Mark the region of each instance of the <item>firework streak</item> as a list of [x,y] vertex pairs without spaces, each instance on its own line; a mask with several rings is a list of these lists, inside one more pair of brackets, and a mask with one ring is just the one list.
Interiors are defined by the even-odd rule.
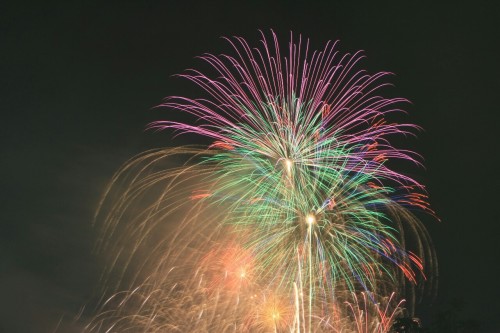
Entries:
[[282,56],[276,35],[272,32],[269,37],[263,34],[260,46],[252,49],[243,38],[227,39],[233,49],[233,55],[204,55],[199,57],[213,68],[211,77],[193,69],[179,76],[193,82],[207,93],[207,99],[168,97],[162,106],[194,116],[198,120],[193,124],[165,120],[152,123],[151,128],[162,130],[171,129],[178,134],[197,134],[212,141],[207,147],[181,147],[149,151],[129,161],[114,177],[105,195],[97,216],[103,237],[99,247],[113,258],[106,272],[106,285],[113,290],[129,290],[113,294],[87,328],[91,332],[388,332],[394,317],[403,310],[401,297],[407,297],[407,309],[414,300],[415,286],[423,286],[433,274],[434,253],[426,231],[412,212],[416,210],[431,213],[422,184],[390,167],[396,159],[420,165],[420,156],[409,150],[396,149],[389,138],[414,134],[417,126],[390,121],[407,101],[402,98],[385,98],[380,95],[388,72],[372,74],[358,69],[362,53],[340,54],[335,43],[328,42],[322,51],[310,51],[308,41],[290,39],[286,56]]

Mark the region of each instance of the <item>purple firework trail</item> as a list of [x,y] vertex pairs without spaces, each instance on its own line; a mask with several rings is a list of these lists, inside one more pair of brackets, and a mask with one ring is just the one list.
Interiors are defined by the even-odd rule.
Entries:
[[[392,137],[413,135],[418,126],[388,121],[408,102],[403,98],[386,98],[381,95],[388,72],[370,74],[358,68],[363,53],[343,54],[336,50],[336,43],[328,42],[322,51],[310,51],[309,41],[290,39],[287,56],[282,56],[276,34],[270,42],[263,33],[260,47],[251,48],[242,37],[226,38],[233,48],[233,55],[204,55],[200,57],[213,69],[211,76],[193,69],[179,76],[195,83],[207,93],[207,98],[193,99],[178,96],[168,97],[161,106],[194,115],[196,125],[166,120],[150,124],[153,129],[172,129],[179,134],[195,133],[212,141],[207,147],[176,147],[147,152],[130,161],[116,174],[107,191],[97,216],[103,220],[104,242],[100,245],[115,256],[109,271],[120,271],[124,277],[132,268],[132,263],[149,251],[140,271],[130,284],[137,287],[123,294],[117,310],[98,316],[90,327],[95,331],[104,327],[137,328],[154,332],[169,329],[194,332],[210,330],[302,332],[346,331],[385,332],[403,304],[395,301],[394,293],[409,291],[407,306],[411,309],[414,287],[433,275],[435,256],[426,230],[412,212],[420,210],[431,214],[423,184],[391,167],[393,160],[408,161],[419,166],[421,158],[414,152],[393,147]],[[170,164],[180,156],[186,156],[178,167]],[[367,317],[356,319],[353,305]],[[167,227],[169,237],[154,238]],[[361,310],[356,295],[362,295],[365,310]],[[386,303],[385,310],[380,312],[379,302]]]

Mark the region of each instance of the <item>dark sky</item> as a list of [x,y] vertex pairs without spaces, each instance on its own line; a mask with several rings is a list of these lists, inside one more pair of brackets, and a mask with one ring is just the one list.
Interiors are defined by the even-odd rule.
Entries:
[[[342,51],[365,50],[368,58],[363,64],[371,71],[388,70],[398,74],[393,78],[396,93],[411,100],[409,121],[425,128],[418,138],[407,143],[425,157],[426,170],[419,170],[418,177],[428,186],[432,205],[443,222],[424,219],[435,242],[439,260],[440,284],[437,301],[423,303],[421,312],[435,313],[457,299],[463,303],[462,318],[479,320],[485,332],[500,332],[500,289],[497,283],[500,271],[499,168],[499,44],[498,11],[487,1],[441,4],[436,1],[330,1],[219,2],[159,1],[115,2],[63,1],[59,3],[39,1],[0,5],[0,67],[2,125],[1,134],[0,333],[52,332],[61,318],[72,318],[84,304],[92,302],[103,260],[90,252],[97,233],[91,227],[92,215],[104,186],[114,172],[125,160],[148,148],[178,145],[195,138],[172,139],[169,134],[143,131],[150,121],[169,118],[169,110],[153,109],[165,96],[177,94],[195,97],[202,92],[172,75],[200,64],[194,57],[204,52],[223,53],[231,50],[219,36],[242,35],[252,42],[259,38],[257,29],[274,29],[286,43],[290,29],[311,38],[313,46],[320,47],[328,40],[340,39]],[[62,325],[58,332],[77,331]]]

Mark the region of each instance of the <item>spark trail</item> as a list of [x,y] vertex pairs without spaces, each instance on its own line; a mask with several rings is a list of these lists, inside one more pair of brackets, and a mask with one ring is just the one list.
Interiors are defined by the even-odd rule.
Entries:
[[382,96],[389,72],[370,74],[358,68],[363,53],[342,54],[331,41],[321,51],[310,51],[309,41],[291,38],[284,57],[275,33],[262,34],[261,44],[253,49],[243,38],[226,39],[233,49],[232,55],[204,55],[199,57],[212,67],[213,73],[209,75],[193,69],[179,76],[193,82],[204,90],[208,98],[194,99],[177,96],[167,98],[162,107],[190,114],[199,120],[194,124],[165,120],[151,124],[152,129],[173,130],[178,134],[199,135],[212,142],[206,147],[179,147],[149,151],[131,160],[117,172],[105,194],[97,215],[103,237],[99,247],[113,258],[105,276],[113,276],[116,291],[88,326],[88,332],[382,332],[387,332],[394,317],[402,311],[401,297],[407,297],[406,308],[411,308],[415,291],[433,277],[435,256],[427,232],[412,211],[433,213],[427,202],[424,186],[408,176],[391,168],[391,161],[400,160],[419,165],[421,158],[410,150],[395,148],[391,139],[415,134],[417,126],[391,121],[408,101],[403,98],[386,98]]

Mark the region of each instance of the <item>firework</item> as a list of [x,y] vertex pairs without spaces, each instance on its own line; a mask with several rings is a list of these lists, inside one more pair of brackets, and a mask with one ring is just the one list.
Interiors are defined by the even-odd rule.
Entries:
[[391,321],[401,308],[394,295],[410,292],[432,275],[434,255],[425,229],[412,213],[415,209],[433,214],[427,203],[424,187],[412,178],[391,168],[391,161],[401,160],[420,165],[417,153],[393,147],[392,137],[414,135],[417,126],[391,121],[407,101],[402,98],[385,98],[381,96],[389,72],[370,74],[358,68],[362,53],[341,54],[330,41],[321,51],[311,51],[308,41],[290,39],[287,56],[282,56],[277,37],[272,32],[270,40],[263,33],[261,47],[251,48],[243,38],[226,39],[233,48],[233,55],[204,55],[200,57],[213,68],[212,76],[192,69],[180,76],[194,82],[208,94],[208,98],[168,97],[162,106],[191,114],[198,119],[195,125],[166,120],[152,123],[150,128],[201,135],[212,142],[206,147],[177,147],[147,152],[133,159],[117,172],[102,201],[96,220],[102,220],[103,238],[99,245],[113,260],[106,273],[116,282],[115,290],[132,290],[112,297],[89,326],[89,331],[208,332],[388,332]]

